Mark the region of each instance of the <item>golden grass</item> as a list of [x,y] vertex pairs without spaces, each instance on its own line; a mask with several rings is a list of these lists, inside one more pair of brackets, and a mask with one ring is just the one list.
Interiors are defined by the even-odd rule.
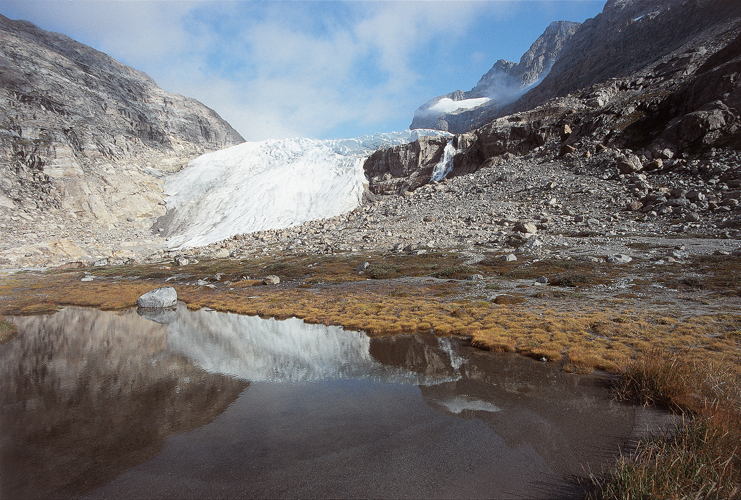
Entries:
[[739,372],[728,371],[728,365],[713,363],[696,364],[664,350],[655,349],[625,366],[617,386],[617,394],[624,399],[667,407],[682,414],[682,422],[671,434],[651,437],[640,442],[633,454],[621,456],[613,470],[608,475],[592,477],[593,487],[587,498],[618,499],[640,498],[663,499],[686,498],[728,499],[741,498],[741,389]]

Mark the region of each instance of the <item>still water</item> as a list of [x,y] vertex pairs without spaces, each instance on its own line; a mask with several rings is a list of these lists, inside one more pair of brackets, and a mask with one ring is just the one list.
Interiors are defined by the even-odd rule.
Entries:
[[19,335],[0,347],[0,498],[274,498],[278,497],[407,498],[566,498],[580,495],[574,480],[604,466],[640,425],[640,410],[610,401],[603,378],[563,374],[551,366],[516,356],[485,353],[467,347],[462,339],[411,335],[371,338],[363,333],[293,320],[281,321],[207,311],[188,311],[182,304],[174,311],[145,319],[135,311],[109,312],[69,307],[52,315],[12,318]]

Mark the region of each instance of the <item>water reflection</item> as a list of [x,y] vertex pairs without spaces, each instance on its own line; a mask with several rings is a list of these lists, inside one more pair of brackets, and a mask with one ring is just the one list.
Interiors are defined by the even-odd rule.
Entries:
[[[309,324],[294,318],[281,321],[205,310],[190,311],[180,303],[176,319],[168,324],[167,344],[169,351],[179,353],[192,360],[208,372],[219,373],[251,381],[298,382],[343,379],[365,379],[396,383],[410,383],[418,385],[434,384],[461,378],[449,358],[432,360],[425,366],[416,366],[410,371],[409,366],[384,364],[370,353],[371,339],[363,332],[344,330],[340,327]],[[432,353],[433,357],[440,358],[441,353]]]
[[17,337],[0,347],[0,421],[2,432],[0,444],[0,498],[72,497],[111,480],[123,471],[156,455],[169,436],[201,426],[210,421],[236,399],[248,384],[222,375],[207,373],[188,360],[168,351],[166,327],[142,318],[133,311],[115,313],[79,308],[67,308],[53,315],[12,318],[18,329]]
[[2,497],[160,497],[164,498],[255,497],[545,497],[578,494],[565,477],[584,474],[585,463],[597,469],[635,431],[635,409],[609,402],[601,379],[563,374],[544,364],[518,357],[485,353],[465,347],[459,339],[412,335],[375,338],[338,328],[186,309],[181,304],[166,323],[148,320],[131,311],[116,313],[70,307],[53,315],[11,319],[20,329],[17,337],[0,347],[1,455]]

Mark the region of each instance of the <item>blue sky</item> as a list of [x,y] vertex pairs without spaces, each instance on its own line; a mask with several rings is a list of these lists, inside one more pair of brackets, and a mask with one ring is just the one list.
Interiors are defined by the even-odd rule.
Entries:
[[11,19],[26,19],[44,29],[63,33],[151,76],[164,89],[193,97],[214,109],[248,140],[291,137],[340,138],[407,129],[415,109],[433,97],[460,89],[469,91],[499,58],[518,62],[521,56],[553,20],[583,21],[602,12],[604,0],[377,1],[229,1],[1,0],[0,13]]

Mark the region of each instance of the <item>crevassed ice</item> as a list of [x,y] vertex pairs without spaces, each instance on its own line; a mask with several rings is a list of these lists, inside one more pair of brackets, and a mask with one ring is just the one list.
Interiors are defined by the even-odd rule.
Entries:
[[335,216],[354,209],[360,204],[366,182],[362,166],[366,158],[375,150],[416,140],[419,135],[442,134],[438,131],[415,130],[401,132],[376,134],[353,139],[328,140],[292,139],[249,142],[204,155],[190,162],[187,167],[165,179],[166,204],[172,215],[166,229],[170,239],[169,244],[171,248],[202,246],[228,238],[234,235],[269,229],[281,229],[312,220]]

